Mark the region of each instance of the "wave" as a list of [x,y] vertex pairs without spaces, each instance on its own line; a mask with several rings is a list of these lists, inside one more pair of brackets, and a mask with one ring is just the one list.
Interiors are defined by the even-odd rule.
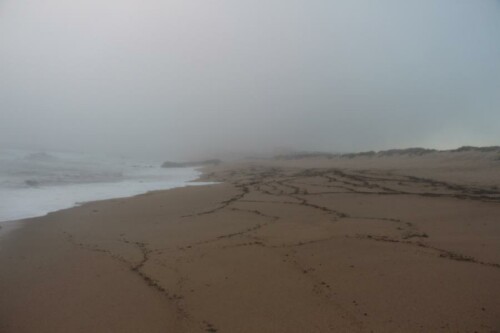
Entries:
[[71,207],[78,203],[97,200],[131,196],[154,190],[158,190],[184,186],[199,177],[199,172],[192,168],[183,168],[169,169],[161,168],[161,163],[153,161],[139,161],[122,158],[114,158],[81,154],[53,152],[39,152],[11,150],[0,152],[0,221],[14,220],[44,215],[52,211]]

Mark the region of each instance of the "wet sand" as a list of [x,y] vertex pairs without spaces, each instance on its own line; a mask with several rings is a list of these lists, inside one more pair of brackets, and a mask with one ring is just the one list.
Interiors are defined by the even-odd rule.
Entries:
[[204,179],[221,182],[217,184],[153,192],[131,198],[95,202],[21,222],[22,226],[0,237],[0,332],[493,332],[500,331],[500,216],[499,163],[470,157],[467,161],[441,157],[375,161],[368,159],[343,160],[251,161],[207,169]]

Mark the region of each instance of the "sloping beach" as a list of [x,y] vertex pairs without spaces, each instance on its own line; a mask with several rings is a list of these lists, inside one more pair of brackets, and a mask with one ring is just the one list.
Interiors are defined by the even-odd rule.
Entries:
[[500,330],[500,166],[495,154],[476,152],[463,152],[408,156],[336,158],[301,158],[282,160],[252,160],[206,168],[202,180],[214,181],[218,184],[152,192],[134,197],[93,202],[32,219],[1,224],[4,231],[13,225],[19,226],[0,237],[0,332],[371,332],[496,332]]

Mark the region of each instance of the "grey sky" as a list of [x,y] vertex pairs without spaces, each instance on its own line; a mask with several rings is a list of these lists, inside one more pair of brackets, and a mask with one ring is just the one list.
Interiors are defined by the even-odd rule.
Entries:
[[273,0],[261,1],[239,0],[0,0],[0,146],[9,146],[165,156],[184,158],[237,151],[258,152],[281,148],[333,151],[353,151],[414,146],[445,148],[466,144],[479,145],[500,144],[500,2],[492,0]]

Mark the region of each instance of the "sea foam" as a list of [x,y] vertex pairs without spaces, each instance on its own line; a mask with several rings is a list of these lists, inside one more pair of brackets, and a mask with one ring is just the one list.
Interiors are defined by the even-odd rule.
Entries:
[[42,152],[31,152],[15,150],[0,151],[0,221],[16,220],[45,215],[50,212],[71,207],[83,202],[133,196],[150,191],[168,189],[190,185],[201,185],[207,183],[189,183],[199,177],[200,172],[193,168],[180,168],[168,169],[160,167],[161,163],[153,161],[141,162],[123,158],[114,158],[68,153]]

